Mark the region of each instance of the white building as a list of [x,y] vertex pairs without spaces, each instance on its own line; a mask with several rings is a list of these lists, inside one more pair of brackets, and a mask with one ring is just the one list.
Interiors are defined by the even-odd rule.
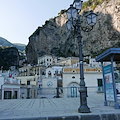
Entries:
[[80,63],[79,62],[79,57],[71,57],[63,58],[65,57],[60,57],[57,59],[57,63],[55,64],[65,66],[70,66],[76,64]]
[[57,59],[56,57],[49,55],[45,55],[43,56],[38,58],[38,65],[45,65],[46,67],[52,65],[56,63]]
[[68,58],[62,57],[57,57],[49,55],[45,55],[43,56],[38,58],[38,65],[45,65],[47,67],[53,65],[58,65],[59,67],[59,65],[63,66],[72,65],[78,63],[79,63],[79,58],[77,57],[66,57]]
[[91,58],[90,60],[89,58],[89,67],[96,68],[100,68],[101,66],[101,62],[96,62],[95,58]]
[[0,96],[1,94],[1,99],[19,99],[20,97],[20,80],[19,79],[15,79],[15,78],[18,74],[18,72],[15,68],[15,66],[11,66],[10,71],[1,71],[0,74],[0,87],[1,91]]
[[2,99],[19,99],[20,97],[20,80],[15,79],[11,78],[7,80],[4,80],[4,84],[2,86],[1,84],[2,94]]
[[[63,69],[63,90],[64,90],[63,94],[64,92],[63,96],[66,97],[75,97],[79,96],[79,92],[78,91],[80,84],[80,72],[79,68],[75,68],[65,67]],[[102,82],[102,78],[103,78],[101,69],[87,68],[85,69],[84,70],[84,74],[86,86],[88,87],[88,91],[89,93],[92,92],[92,93],[95,92],[99,92],[97,91],[101,92],[103,90],[102,87],[103,86]]]
[[39,90],[39,96],[38,94],[39,98],[43,97],[47,97],[48,98],[52,97],[52,98],[56,96],[57,90],[56,88],[60,86],[62,83],[62,67],[58,66],[52,66],[54,67],[50,67],[46,68],[45,75],[43,75],[41,79],[42,81],[42,85]]
[[1,91],[0,89],[1,92],[0,93],[1,97],[0,98],[3,99],[19,99],[20,97],[20,80],[18,79],[13,78],[15,77],[11,77],[8,75],[15,76],[8,73],[10,72],[6,72],[4,73],[0,73],[0,87]]

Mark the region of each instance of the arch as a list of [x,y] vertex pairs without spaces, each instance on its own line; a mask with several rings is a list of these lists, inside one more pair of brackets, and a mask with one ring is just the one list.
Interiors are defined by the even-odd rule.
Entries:
[[67,90],[67,97],[76,97],[80,96],[79,91],[79,89],[80,85],[76,82],[72,82],[68,85]]
[[72,82],[67,86],[70,87],[80,87],[80,85],[76,82]]
[[52,75],[51,71],[48,71],[48,77],[51,77]]

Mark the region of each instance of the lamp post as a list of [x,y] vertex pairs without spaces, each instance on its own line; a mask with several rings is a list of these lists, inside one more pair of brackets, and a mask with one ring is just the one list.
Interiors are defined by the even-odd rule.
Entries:
[[83,1],[81,0],[74,0],[73,4],[69,6],[71,7],[69,9],[68,7],[67,14],[67,19],[68,17],[67,25],[68,29],[74,29],[72,30],[77,31],[77,35],[79,47],[79,55],[80,71],[80,91],[79,89],[80,95],[80,107],[78,108],[78,112],[81,113],[89,113],[90,111],[89,107],[87,105],[87,87],[85,85],[84,76],[83,61],[82,49],[82,45],[81,38],[82,40],[81,31],[82,30],[86,32],[90,32],[88,31],[92,30],[93,27],[96,23],[96,17],[97,15],[91,11],[87,13],[85,17],[86,17],[87,22],[90,27],[90,29],[87,27],[82,28],[81,25],[81,15],[78,14],[81,12],[82,4]]

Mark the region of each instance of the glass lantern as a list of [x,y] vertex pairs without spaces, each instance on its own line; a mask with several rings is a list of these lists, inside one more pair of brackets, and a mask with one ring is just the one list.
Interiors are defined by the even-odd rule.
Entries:
[[74,0],[75,8],[80,11],[81,11],[82,7],[82,2],[84,1],[78,0]]
[[96,24],[97,15],[94,13],[92,12],[94,11],[90,11],[86,16],[88,24],[88,25],[93,26]]
[[77,14],[77,10],[72,6],[74,5],[70,5],[70,9],[69,7],[67,11],[67,16],[68,20],[72,18],[75,19],[76,19]]

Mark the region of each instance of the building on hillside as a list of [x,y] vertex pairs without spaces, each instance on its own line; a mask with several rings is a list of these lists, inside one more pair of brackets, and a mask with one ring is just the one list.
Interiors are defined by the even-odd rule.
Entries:
[[46,67],[43,65],[37,65],[33,66],[30,65],[26,66],[19,68],[19,76],[18,74],[19,78],[21,76],[35,76],[36,75],[40,77],[43,75],[45,75]]
[[17,72],[14,72],[17,70],[13,70],[9,71],[0,73],[0,98],[3,99],[19,99],[20,97],[20,80],[19,79],[15,79],[15,77],[17,74]]
[[62,87],[62,71],[63,67],[59,66],[52,66],[52,67],[54,70],[55,77],[57,78],[57,87]]
[[57,57],[49,55],[45,55],[38,58],[38,65],[43,65],[47,67],[48,66],[50,66],[56,63],[57,61]]
[[[95,58],[91,58],[90,57],[88,66],[92,68],[103,68],[101,66],[101,62],[96,62]],[[103,65],[106,66],[110,64],[110,62],[103,62]],[[114,66],[116,64],[114,61]]]
[[29,65],[19,68],[19,75],[17,76],[28,76],[32,75],[31,70],[32,67],[29,63]]
[[21,87],[20,85],[21,89],[20,96],[22,98],[26,98],[24,99],[29,98],[37,98],[37,92],[36,88],[38,87],[38,80],[39,76],[37,75],[33,76],[23,76],[15,77],[20,80]]
[[[79,94],[78,90],[80,86],[80,72],[79,68],[64,67],[63,70],[63,92],[64,90],[63,94],[64,92],[63,96],[66,97],[75,97],[79,96]],[[87,87],[88,87],[88,91],[89,93],[92,92],[92,93],[97,92],[102,92],[103,90],[102,72],[101,68],[85,68],[84,71],[85,82]]]
[[[27,66],[26,66],[19,68],[19,76],[17,78],[21,80],[21,98],[35,98],[33,97],[37,98],[37,89],[42,87],[42,76],[45,76],[46,74],[45,75],[46,71],[46,67],[43,65],[35,65],[33,66],[29,65]],[[35,92],[32,92],[33,91]]]
[[36,65],[35,67],[34,65],[31,69],[31,71],[32,75],[36,75],[40,76],[40,66]]
[[37,66],[31,66],[29,63],[29,65],[19,68],[19,76],[29,76],[40,75],[40,66],[36,65]]
[[56,65],[67,66],[72,66],[72,65],[80,63],[79,62],[79,57],[69,57],[65,58],[61,57],[59,58],[58,59]]
[[50,55],[45,55],[43,56],[38,58],[38,65],[43,65],[47,67],[52,65],[56,65],[63,66],[72,65],[78,63],[79,63],[79,58],[77,57],[66,57],[68,58],[61,57],[57,57]]
[[57,91],[57,87],[62,87],[62,67],[58,66],[54,66],[46,68],[45,74],[46,75],[42,76],[42,87],[40,87],[38,96],[40,97],[38,98],[45,97],[50,98],[50,97],[54,98],[52,97],[56,97]]
[[90,59],[89,60],[89,67],[96,68],[100,68],[101,67],[101,63],[99,62],[95,62],[97,61],[93,58],[92,58]]

